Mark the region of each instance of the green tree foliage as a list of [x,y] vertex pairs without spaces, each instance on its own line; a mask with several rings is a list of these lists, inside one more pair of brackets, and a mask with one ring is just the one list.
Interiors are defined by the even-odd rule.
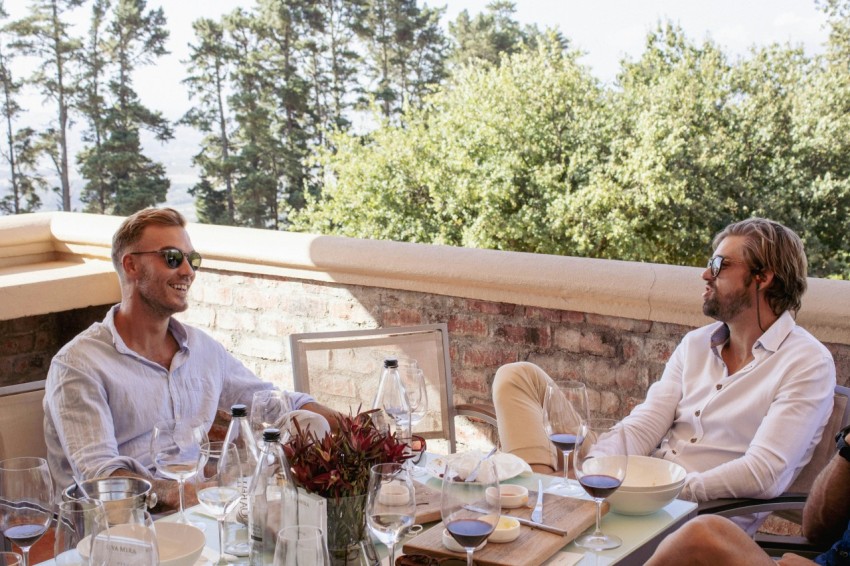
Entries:
[[[106,4],[95,4],[85,75],[88,80],[86,95],[89,112],[103,111],[87,115],[91,130],[96,132],[97,142],[85,150],[78,158],[82,174],[89,182],[81,195],[88,211],[125,215],[164,201],[170,183],[162,164],[154,162],[143,154],[139,134],[141,127],[151,131],[157,140],[166,141],[172,137],[171,127],[161,114],[146,107],[139,100],[132,83],[133,71],[141,66],[153,64],[158,57],[166,53],[165,44],[168,34],[163,9],[147,10],[145,0],[119,0],[112,9],[111,18],[104,23],[102,17]],[[105,77],[107,81],[108,101],[102,98],[103,85],[99,82]],[[98,47],[106,54],[102,60],[98,55]],[[102,29],[103,39],[98,41]]]
[[412,108],[404,115],[404,127],[388,123],[363,139],[351,134],[338,134],[333,140],[336,150],[320,153],[320,161],[329,175],[321,199],[312,201],[294,221],[295,227],[360,237],[370,237],[540,252],[569,253],[574,250],[558,235],[548,205],[556,192],[573,191],[583,185],[604,148],[604,140],[599,136],[602,92],[587,71],[575,63],[575,53],[565,53],[556,39],[550,39],[534,51],[524,52],[505,60],[500,68],[465,68],[446,90],[432,96],[421,108]]
[[713,42],[693,43],[674,25],[660,25],[648,35],[645,53],[637,61],[625,61],[615,88],[603,88],[576,63],[577,54],[563,49],[556,37],[541,42],[537,49],[522,51],[502,60],[501,66],[462,67],[443,90],[403,115],[403,126],[386,121],[366,136],[340,133],[333,140],[334,151],[323,151],[318,158],[328,177],[323,193],[292,219],[297,229],[353,236],[677,264],[703,265],[713,234],[732,221],[755,215],[772,217],[796,229],[806,241],[812,275],[850,277],[848,258],[850,205],[847,124],[850,74],[846,60],[836,54],[847,45],[837,42],[824,57],[808,58],[797,48],[775,45],[757,49],[733,64]]
[[[514,18],[516,7],[515,3],[507,0],[495,0],[486,5],[486,11],[471,17],[467,10],[463,10],[453,22],[449,22],[448,29],[454,44],[450,58],[456,65],[485,62],[498,65],[503,54],[510,55],[518,52],[525,47],[534,47],[543,34],[536,26],[521,26]],[[565,49],[568,42],[558,35]]]
[[[11,57],[8,49],[7,32],[0,32],[0,104],[4,130],[4,142],[0,151],[4,164],[8,166],[10,193],[0,198],[0,212],[7,214],[17,214],[36,211],[40,206],[38,190],[47,183],[37,172],[36,168],[40,154],[36,133],[30,128],[18,127],[17,122],[23,110],[17,100],[24,82],[14,79],[11,68]],[[2,3],[0,3],[0,18],[7,18]]]
[[74,94],[74,82],[70,75],[74,72],[74,61],[80,49],[80,40],[69,34],[70,24],[63,18],[67,12],[82,5],[84,0],[33,0],[30,5],[30,15],[9,25],[9,29],[18,36],[18,40],[11,45],[22,54],[36,56],[40,63],[30,79],[47,98],[55,101],[57,112],[56,122],[47,129],[43,137],[43,143],[51,156],[61,185],[62,208],[68,212],[71,208],[68,149],[68,135],[71,101]]
[[366,51],[366,74],[373,80],[368,91],[385,117],[394,116],[401,112],[405,100],[413,106],[418,106],[429,92],[446,77],[445,60],[448,48],[448,43],[439,25],[439,18],[444,10],[418,6],[417,0],[368,0],[365,12],[359,32]]

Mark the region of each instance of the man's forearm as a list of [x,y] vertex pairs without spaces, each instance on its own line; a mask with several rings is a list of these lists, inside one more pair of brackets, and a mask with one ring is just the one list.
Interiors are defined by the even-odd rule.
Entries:
[[[125,469],[119,469],[109,475],[112,477],[130,477],[143,479],[151,483],[152,486],[151,491],[156,494],[157,504],[152,510],[152,512],[159,513],[171,512],[179,509],[179,489],[178,482],[172,480],[151,478],[130,471]],[[198,503],[194,483],[192,482],[186,482],[184,488],[184,507],[192,506]]]

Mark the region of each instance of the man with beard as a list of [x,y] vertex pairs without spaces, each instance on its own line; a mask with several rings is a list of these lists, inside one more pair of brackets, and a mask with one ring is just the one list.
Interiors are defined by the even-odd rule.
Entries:
[[[208,429],[219,414],[228,414],[232,404],[242,403],[250,406],[254,392],[274,387],[260,380],[206,333],[175,320],[171,315],[188,309],[188,294],[202,259],[193,248],[182,215],[171,208],[142,210],[127,218],[113,237],[112,260],[120,279],[122,302],[111,308],[102,322],[94,324],[71,341],[54,356],[48,373],[44,403],[49,466],[57,489],[62,489],[75,481],[113,475],[144,477],[151,481],[163,509],[177,508],[177,482],[153,478],[155,468],[150,452],[151,435],[156,422],[173,419],[203,422]],[[288,393],[295,417],[302,426],[325,431],[336,422],[335,413],[304,394]]]
[[[660,380],[650,387],[645,400],[623,420],[629,452],[667,459],[682,465],[688,473],[681,497],[699,502],[730,497],[770,498],[781,494],[810,459],[830,414],[835,383],[835,367],[828,349],[795,323],[792,313],[798,312],[806,285],[807,262],[802,242],[792,230],[778,223],[754,217],[728,226],[714,238],[714,253],[701,277],[706,281],[703,312],[719,321],[687,333],[672,355]],[[543,428],[542,405],[547,386],[553,380],[534,364],[520,362],[499,368],[492,387],[502,448],[525,459],[538,471],[552,470],[553,453]],[[761,523],[758,517],[737,518],[736,522],[750,533]]]

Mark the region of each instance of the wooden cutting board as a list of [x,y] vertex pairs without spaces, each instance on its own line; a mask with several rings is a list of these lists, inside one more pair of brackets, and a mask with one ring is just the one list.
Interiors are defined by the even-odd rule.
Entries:
[[[549,558],[583,532],[595,522],[595,502],[560,496],[546,493],[544,497],[544,523],[566,529],[568,533],[566,537],[520,525],[520,535],[515,541],[508,543],[496,543],[488,542],[484,548],[475,552],[475,564],[482,566],[514,566],[518,565],[537,566]],[[439,523],[403,544],[403,553],[408,554],[422,553],[438,557],[453,557],[464,558],[464,554],[452,552],[442,544],[443,524]],[[533,509],[525,507],[503,510],[503,514],[529,518]],[[437,519],[439,519],[439,492],[437,498]],[[608,507],[607,501],[603,506],[603,513],[607,513]],[[419,493],[417,484],[417,499]]]
[[436,489],[425,484],[414,481],[416,503],[417,503],[415,519],[415,523],[423,525],[441,520],[440,501],[441,493],[439,489]]

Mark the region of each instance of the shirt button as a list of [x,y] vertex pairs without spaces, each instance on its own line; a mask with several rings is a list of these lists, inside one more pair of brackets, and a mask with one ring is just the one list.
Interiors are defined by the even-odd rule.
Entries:
[[701,412],[700,410],[696,410],[695,412],[695,416],[698,417],[700,416]]
[[718,390],[718,391],[722,389],[722,385],[721,384],[717,384],[716,386],[716,390]]
[[695,443],[697,442],[697,438],[693,437],[695,438],[691,438],[690,441],[691,443]]

